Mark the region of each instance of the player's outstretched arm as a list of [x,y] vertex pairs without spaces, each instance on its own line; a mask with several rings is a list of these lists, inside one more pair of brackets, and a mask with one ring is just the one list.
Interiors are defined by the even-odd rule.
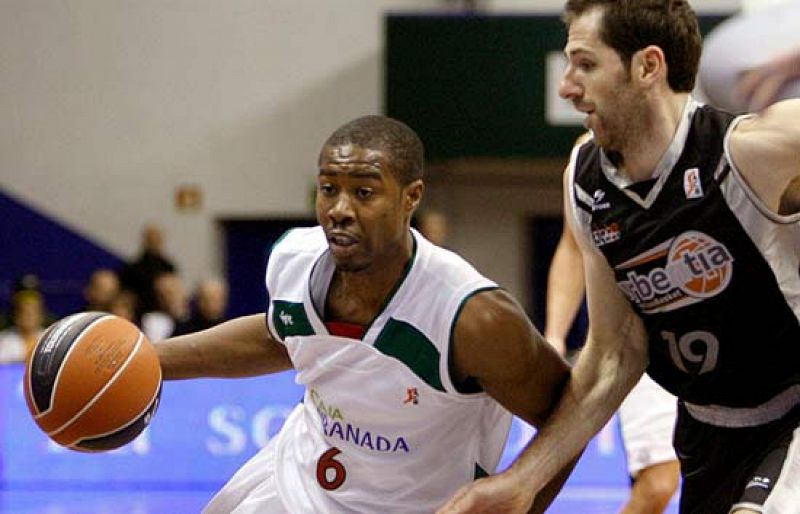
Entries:
[[272,338],[267,329],[264,313],[233,319],[206,330],[168,339],[156,344],[157,350],[165,379],[181,379],[203,377],[244,377],[276,372],[290,369],[292,365],[284,345]]
[[800,99],[793,99],[776,103],[757,115],[740,122],[730,136],[729,148],[733,162],[758,197],[769,209],[778,214],[787,215],[800,212],[800,132]]
[[760,66],[742,73],[736,84],[735,92],[746,104],[751,111],[759,111],[775,102],[784,88],[793,81],[800,79],[800,48],[795,48],[784,53],[777,55]]

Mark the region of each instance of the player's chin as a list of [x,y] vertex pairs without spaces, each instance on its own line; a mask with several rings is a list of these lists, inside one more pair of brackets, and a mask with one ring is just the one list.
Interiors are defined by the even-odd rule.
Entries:
[[357,255],[356,252],[346,251],[338,251],[331,246],[331,253],[337,270],[348,272],[355,272],[363,270],[369,267],[369,262],[362,256]]

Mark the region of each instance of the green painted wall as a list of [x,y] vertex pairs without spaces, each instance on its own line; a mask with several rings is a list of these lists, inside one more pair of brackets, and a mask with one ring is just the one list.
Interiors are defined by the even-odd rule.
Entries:
[[[567,154],[574,140],[582,131],[582,127],[551,126],[545,120],[545,60],[547,53],[562,50],[567,35],[559,16],[470,16],[390,15],[385,18],[386,55],[384,108],[387,115],[403,120],[419,132],[431,161],[463,157],[559,157]],[[701,27],[705,32],[725,18],[721,16],[701,17]]]

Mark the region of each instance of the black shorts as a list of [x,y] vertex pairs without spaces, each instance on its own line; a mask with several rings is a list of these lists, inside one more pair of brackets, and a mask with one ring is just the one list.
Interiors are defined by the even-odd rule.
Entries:
[[681,492],[680,514],[728,514],[734,506],[767,513],[800,513],[800,428],[800,406],[779,420],[761,426],[741,428],[724,428],[703,423],[691,417],[680,401],[674,443],[680,461],[683,481]]

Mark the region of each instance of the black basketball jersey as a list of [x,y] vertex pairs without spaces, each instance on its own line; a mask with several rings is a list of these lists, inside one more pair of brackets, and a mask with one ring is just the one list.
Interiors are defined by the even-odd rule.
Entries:
[[726,152],[727,133],[736,121],[730,114],[689,101],[673,141],[654,173],[658,178],[646,196],[640,196],[591,139],[572,152],[570,184],[576,223],[606,258],[615,274],[617,284],[644,322],[649,338],[650,365],[647,372],[663,387],[689,403],[730,407],[754,407],[791,388],[796,397],[800,365],[800,278],[798,256],[800,252],[800,215],[779,216],[770,212],[751,191]]

